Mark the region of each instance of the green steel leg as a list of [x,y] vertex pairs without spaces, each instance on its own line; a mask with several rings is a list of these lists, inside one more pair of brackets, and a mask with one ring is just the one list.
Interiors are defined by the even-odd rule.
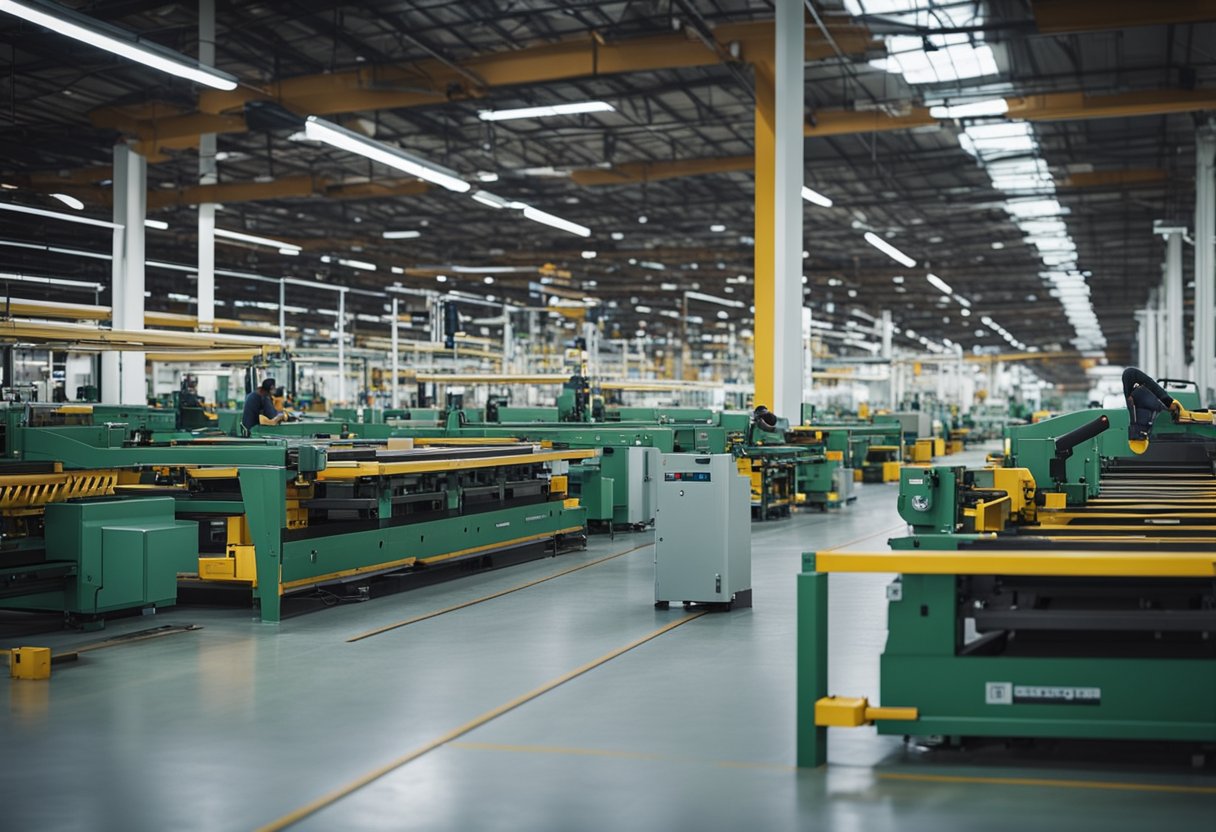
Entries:
[[798,577],[797,602],[797,687],[796,718],[797,766],[802,767],[817,767],[825,764],[827,757],[827,729],[815,725],[814,708],[816,700],[827,696],[828,658],[828,574],[815,571],[815,553],[803,553],[803,571]]
[[286,524],[286,472],[280,468],[240,467],[239,481],[251,538],[255,548],[257,583],[255,595],[259,602],[262,622],[278,622],[280,618],[280,583],[282,552],[282,531]]

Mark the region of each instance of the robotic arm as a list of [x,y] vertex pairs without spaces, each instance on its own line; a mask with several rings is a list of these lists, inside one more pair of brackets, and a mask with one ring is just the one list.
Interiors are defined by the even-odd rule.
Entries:
[[1163,411],[1170,410],[1176,418],[1181,412],[1181,406],[1153,379],[1137,368],[1128,367],[1122,375],[1123,391],[1130,417],[1128,439],[1130,449],[1137,454],[1142,454],[1147,450],[1149,437],[1155,417]]

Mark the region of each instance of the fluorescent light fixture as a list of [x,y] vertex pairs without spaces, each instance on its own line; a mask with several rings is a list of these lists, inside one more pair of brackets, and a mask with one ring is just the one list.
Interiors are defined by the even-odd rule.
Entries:
[[84,207],[84,203],[76,197],[62,193],[53,193],[51,196],[65,205],[75,210],[82,210]]
[[1004,98],[996,98],[963,104],[936,106],[930,108],[930,117],[944,119],[951,119],[1005,115],[1008,111],[1008,104]]
[[745,304],[739,301],[728,299],[693,291],[685,292],[685,297],[691,300],[698,300],[717,304],[734,308],[742,308]]
[[926,275],[926,277],[929,283],[947,295],[953,294],[953,288],[943,280],[934,274],[930,273]]
[[145,227],[160,230],[168,230],[169,226],[167,222],[161,220],[145,219],[144,223]]
[[237,86],[237,78],[202,64],[186,56],[163,47],[138,41],[139,35],[79,13],[55,3],[27,0],[23,2],[0,0],[0,10],[60,34],[158,70],[220,90],[234,90]]
[[354,153],[459,193],[470,191],[471,185],[459,177],[456,172],[392,146],[369,138],[349,129],[310,115],[305,123],[305,132],[308,139],[322,142],[339,149]]
[[487,191],[478,190],[472,194],[472,198],[476,201],[489,207],[496,209],[501,209],[510,206],[511,201]]
[[803,199],[813,204],[830,208],[834,204],[832,199],[822,194],[807,186],[803,186],[801,190],[801,195]]
[[94,226],[113,229],[123,228],[121,224],[79,216],[25,206],[8,203],[0,203],[0,210],[5,210],[20,213]]
[[593,259],[597,257],[597,252],[593,250],[585,250],[580,252],[583,259]]
[[494,277],[489,275],[483,276],[483,283],[487,285],[492,285],[495,281]]
[[611,104],[603,101],[588,101],[544,106],[499,110],[483,110],[479,112],[479,119],[486,121],[498,121],[533,118],[538,118],[598,112],[608,112],[616,110]]
[[302,250],[298,248],[290,248],[284,247],[278,249],[278,252],[283,255],[292,256],[299,256]]
[[67,248],[5,240],[0,240],[0,246],[51,252],[87,258],[103,260],[112,260],[112,255]]
[[376,265],[369,262],[349,259],[338,259],[338,264],[344,266],[360,270],[369,271],[376,271]]
[[474,266],[452,265],[448,267],[450,271],[461,274],[499,274],[528,273],[537,271],[536,267],[496,266]]
[[590,228],[559,217],[528,205],[522,210],[525,218],[583,237],[588,237],[592,234]]
[[265,246],[281,250],[290,249],[297,252],[301,250],[300,246],[294,244],[273,239],[217,227],[213,230],[215,237],[230,240]]
[[714,224],[710,226],[710,231],[716,233],[725,232],[726,228],[725,224]]
[[385,231],[382,235],[383,239],[395,240],[396,239],[414,239],[421,236],[421,232],[416,230],[401,230],[397,231]]
[[60,278],[48,277],[18,273],[0,272],[0,279],[48,285],[52,285],[97,292],[109,288],[99,283],[67,280]]
[[917,265],[916,261],[877,235],[872,232],[865,232],[864,239],[871,245],[889,256],[896,261],[909,268],[913,268]]
[[496,182],[500,178],[498,173],[492,172],[479,171],[476,175],[477,179],[482,182]]

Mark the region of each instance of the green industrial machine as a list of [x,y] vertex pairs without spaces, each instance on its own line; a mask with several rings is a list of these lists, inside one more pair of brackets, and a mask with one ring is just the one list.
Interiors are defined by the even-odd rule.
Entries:
[[[875,723],[879,733],[928,737],[942,742],[971,737],[1070,738],[1216,742],[1216,432],[1208,412],[1187,413],[1189,420],[1159,416],[1148,451],[1140,456],[1129,449],[1126,411],[1090,410],[1009,429],[1009,449],[1000,467],[924,466],[902,470],[898,509],[911,534],[891,540],[889,552],[829,552],[806,555],[799,581],[799,765],[817,765],[824,760],[827,727]],[[863,699],[831,696],[826,674],[827,580],[833,571],[897,574],[888,587],[888,640],[880,663],[882,707],[872,707]]]
[[322,589],[333,594],[347,584],[463,559],[486,563],[496,554],[583,541],[587,514],[569,494],[569,467],[598,457],[598,450],[543,448],[536,444],[489,440],[467,447],[406,447],[396,439],[200,438],[168,431],[163,438],[148,426],[158,413],[129,408],[130,422],[112,421],[116,413],[102,408],[0,407],[0,516],[5,528],[0,550],[0,607],[62,611],[73,618],[173,603],[178,573],[197,573],[199,583],[244,587],[255,598],[263,620],[279,621],[283,596]]
[[193,571],[198,532],[196,523],[176,519],[174,499],[162,497],[137,499],[77,498],[71,502],[44,503],[35,495],[68,494],[94,490],[106,475],[93,475],[91,484],[71,474],[0,474],[0,494],[4,504],[2,522],[5,527],[5,543],[0,552],[0,609],[62,612],[70,623],[91,627],[99,624],[104,614],[127,609],[166,607],[176,603],[178,571]]
[[[840,507],[856,499],[853,494],[854,470],[846,465],[845,461],[850,444],[846,439],[841,443],[842,434],[826,432],[809,427],[794,426],[785,431],[785,443],[802,448],[806,455],[799,459],[796,469],[795,504],[816,506],[824,510]],[[833,448],[833,437],[837,446]]]
[[658,470],[655,454],[685,450],[725,449],[727,442],[723,428],[712,428],[696,431],[646,425],[567,423],[541,421],[512,424],[473,422],[452,415],[445,424],[414,427],[410,421],[400,421],[390,425],[362,425],[345,422],[293,422],[274,427],[255,428],[254,436],[351,437],[382,439],[410,439],[420,446],[449,447],[465,444],[515,442],[543,444],[554,449],[595,452],[569,466],[570,495],[579,499],[589,523],[607,527],[642,527],[653,521],[654,487],[650,472]]
[[807,437],[798,441],[821,442],[827,453],[840,457],[841,466],[852,471],[855,481],[870,483],[892,482],[898,479],[902,456],[902,427],[896,420],[877,417],[874,422],[825,422],[791,428],[791,435]]
[[752,429],[752,413],[691,408],[607,408],[593,422],[594,406],[576,375],[564,389],[565,407],[511,407],[495,398],[484,410],[464,407],[462,402],[452,400],[447,411],[411,409],[401,418],[366,418],[361,423],[355,410],[336,410],[331,419],[312,419],[254,428],[254,437],[413,439],[416,443],[436,446],[495,441],[538,443],[557,449],[598,450],[596,456],[569,466],[570,493],[581,501],[589,523],[602,528],[640,528],[652,523],[657,491],[652,472],[657,471],[658,454],[678,452],[735,453],[740,459],[740,471],[754,476],[753,507],[757,519],[787,515],[793,505],[804,504],[831,508],[849,501],[847,484],[839,479],[843,456],[818,443],[785,440],[783,433],[759,438]]

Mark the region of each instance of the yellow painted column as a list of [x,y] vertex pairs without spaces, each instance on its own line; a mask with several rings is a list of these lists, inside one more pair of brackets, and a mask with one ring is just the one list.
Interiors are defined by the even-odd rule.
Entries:
[[754,140],[755,193],[754,198],[754,334],[753,341],[755,390],[753,405],[773,406],[776,385],[774,359],[776,333],[775,296],[776,267],[775,260],[775,89],[772,65],[757,62],[755,66],[756,92]]

